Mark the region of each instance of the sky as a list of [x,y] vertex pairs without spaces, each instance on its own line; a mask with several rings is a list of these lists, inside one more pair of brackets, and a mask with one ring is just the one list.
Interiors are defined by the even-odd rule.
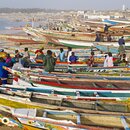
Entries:
[[6,8],[4,7],[15,8],[38,8],[55,9],[59,9],[68,10],[72,9],[79,10],[88,10],[90,9],[94,10],[92,9],[99,10],[107,10],[105,9],[109,10],[122,9],[122,5],[125,4],[126,8],[130,9],[130,0],[0,0],[0,8]]

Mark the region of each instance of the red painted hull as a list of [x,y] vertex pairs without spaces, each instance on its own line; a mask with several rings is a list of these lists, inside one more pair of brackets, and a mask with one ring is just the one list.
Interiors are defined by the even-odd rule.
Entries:
[[42,79],[41,81],[32,80],[33,83],[38,84],[42,86],[43,85],[47,85],[53,87],[65,88],[70,89],[84,89],[99,90],[130,90],[130,84],[118,83],[114,84],[113,82],[113,85],[109,86],[108,87],[109,83],[110,82],[95,82],[97,83],[93,82],[89,81],[91,82],[80,83],[82,82],[70,81],[69,82],[67,81],[65,82],[61,81],[47,80],[49,81],[45,80]]

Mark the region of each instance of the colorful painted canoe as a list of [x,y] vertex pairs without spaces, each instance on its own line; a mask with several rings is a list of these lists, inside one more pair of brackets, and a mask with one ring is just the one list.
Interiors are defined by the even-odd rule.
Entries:
[[[85,35],[85,33],[69,32],[48,31],[44,31],[43,29],[25,28],[24,29],[24,30],[26,33],[31,35],[37,38],[38,40],[43,41],[49,44],[61,45],[74,48],[86,48],[91,46],[95,46],[94,45],[93,41],[94,43],[96,36],[95,32],[94,34],[90,33],[86,33]],[[116,35],[114,34],[112,35],[113,41],[117,41],[115,42],[110,43],[106,42],[103,42],[104,46],[106,44],[118,46],[118,42],[117,44],[118,39],[122,36],[122,34],[120,35],[121,34]],[[130,40],[130,35],[124,35],[124,39],[125,37],[126,41],[129,41]],[[130,46],[130,42],[126,43],[126,46]],[[106,40],[105,36],[104,35],[104,40]]]
[[[109,113],[119,115],[125,115],[130,116],[129,111],[130,113],[129,104],[129,99],[124,101],[119,101],[107,100],[99,100],[97,99],[96,101],[90,100],[86,101],[82,100],[80,100],[62,99],[55,97],[49,97],[45,96],[41,98],[40,96],[39,98],[31,97],[30,99],[16,96],[13,95],[13,96],[2,94],[0,94],[0,99],[4,99],[9,101],[13,101],[15,105],[15,101],[17,103],[22,103],[24,107],[30,105],[36,106],[42,108],[40,107],[46,108],[55,109],[59,110],[59,107],[61,110],[65,110],[67,109],[79,112],[85,112],[90,114],[99,112],[97,113],[105,114],[109,115]],[[9,105],[11,104],[6,104]]]
[[[60,62],[56,64],[55,69],[56,72],[65,72],[76,73],[80,73],[95,72],[128,72],[130,71],[130,67],[128,66],[123,66],[125,67],[121,66],[107,67],[100,67],[101,66],[103,66],[103,62],[104,58],[100,58],[100,61],[98,58],[98,60],[95,64],[95,66],[99,66],[99,67],[90,67],[87,65],[87,60],[84,64],[84,62],[78,62],[74,64],[69,64],[66,62],[62,62],[62,63]],[[44,68],[43,64],[39,63],[33,63],[29,65],[31,66],[30,67],[33,69],[35,68],[44,69]],[[115,61],[116,63],[116,58]]]
[[[41,28],[35,28],[27,27],[22,29],[27,33],[32,35],[36,37],[36,36],[40,38],[41,36],[41,38],[45,36],[54,38],[59,39],[73,40],[82,41],[91,41],[91,42],[95,41],[96,35],[95,33],[78,32],[64,32],[60,31],[48,30],[44,30]],[[111,34],[114,41],[118,40],[122,35],[122,32],[121,34],[117,33],[118,34]],[[127,35],[125,34],[124,36],[127,41],[129,39],[129,35]],[[104,35],[104,40],[106,40],[107,35],[102,33],[102,35]]]
[[0,88],[0,92],[6,94],[12,95],[16,95],[22,97],[26,97],[31,98],[35,97],[36,98],[43,98],[47,96],[47,97],[54,98],[65,99],[70,100],[124,100],[129,99],[130,95],[130,93],[127,89],[127,91],[115,90],[82,90],[70,89],[72,90],[64,89],[47,88],[33,87],[27,87],[23,88],[23,87],[19,85],[17,88],[12,86],[8,86]]
[[[39,109],[35,110],[37,109],[16,109],[5,106],[0,106],[0,109],[3,109],[2,111],[0,110],[0,112],[5,114],[9,116],[7,117],[0,114],[0,119],[1,123],[7,126],[15,128],[19,127],[19,129],[34,130],[51,130],[55,128],[55,130],[70,130],[68,129],[75,130],[80,130],[80,128],[81,126],[82,130],[107,130],[107,128],[106,127],[102,127],[98,126],[98,129],[96,126],[82,125],[80,121],[80,117],[79,113],[78,113],[71,111],[67,110],[61,111],[45,109],[43,110]],[[69,120],[65,117],[64,119],[62,116],[67,114]],[[19,116],[23,116],[23,115],[27,116],[27,118],[23,117],[23,118],[20,117],[19,119]],[[9,113],[5,112],[6,109],[8,109]],[[35,118],[33,115],[37,116],[35,120]],[[60,118],[60,114],[62,119],[57,119]],[[67,126],[65,126],[61,124],[65,124]],[[1,122],[1,118],[2,116],[2,120]],[[22,110],[21,111],[21,112],[18,111]],[[28,113],[25,112],[29,111],[28,112]],[[73,116],[73,118],[70,117]],[[20,120],[21,122],[21,123],[19,122]],[[75,121],[75,123],[72,122]],[[75,127],[78,126],[78,128]],[[29,119],[32,118],[34,119]],[[56,119],[51,119],[54,118]],[[77,122],[76,120],[77,117]],[[34,113],[35,112],[37,113]],[[52,117],[49,117],[50,116]],[[54,116],[56,117],[53,117]],[[72,120],[74,121],[71,121]]]
[[[23,124],[29,125],[31,126],[45,128],[45,127],[52,128],[58,130],[70,130],[68,129],[74,130],[78,130],[83,129],[81,130],[93,129],[90,127],[86,125],[92,125],[97,126],[97,130],[99,125],[100,128],[101,126],[105,127],[116,128],[125,128],[125,125],[123,124],[129,124],[130,117],[129,116],[115,115],[90,114],[84,113],[78,113],[71,111],[61,111],[51,110],[27,109],[14,109],[13,111],[12,109],[12,114],[16,117],[17,117],[19,121]],[[74,124],[71,120],[73,120],[75,123]],[[65,121],[66,120],[70,120],[71,121]],[[51,119],[51,118],[55,118],[56,119]],[[100,119],[99,117],[100,115]],[[64,122],[63,120],[64,119]],[[85,125],[82,125],[83,124]]]
[[[52,74],[58,74],[58,72],[62,72],[59,74],[65,75],[63,74],[68,75],[70,75],[70,73],[74,73],[79,74],[83,73],[84,75],[85,73],[87,74],[91,73],[93,74],[97,73],[96,74],[100,73],[98,74],[102,73],[102,76],[105,72],[105,74],[109,73],[113,73],[110,75],[112,76],[112,74],[116,73],[119,75],[121,75],[123,73],[129,73],[130,71],[130,67],[128,66],[124,67],[120,66],[108,67],[89,67],[85,64],[68,64],[64,63],[60,64],[60,63],[55,66],[55,71],[57,72],[52,72]],[[18,73],[19,76],[20,72],[22,74],[20,71],[25,72],[38,74],[42,74],[43,70],[43,65],[40,63],[36,64],[31,64],[31,69],[29,68],[20,68],[20,69],[19,72],[14,70],[10,70],[12,69],[5,67],[3,68],[8,69],[6,70],[11,72],[9,73]],[[64,72],[66,73],[63,73]]]
[[[45,109],[45,111],[39,111],[35,109],[14,109],[13,111],[12,109],[12,114],[16,117],[17,117],[19,121],[23,124],[32,126],[37,128],[46,129],[64,130],[86,130],[90,127],[88,126],[86,126],[79,123],[82,123],[78,121],[80,121],[80,117],[78,117],[77,122],[77,124],[74,123],[70,120],[72,119],[68,119],[71,121],[67,121],[65,118],[57,120],[55,119],[48,118],[47,115],[49,112],[48,110],[48,113]],[[52,113],[51,114],[56,116],[61,115],[63,115],[67,114],[69,118],[69,115],[74,115],[79,116],[74,112],[70,112],[64,111],[66,112],[59,112],[58,114],[58,111],[52,111]]]
[[73,88],[78,89],[84,89],[89,87],[90,88],[105,88],[122,89],[130,89],[129,84],[130,86],[130,80],[129,82],[130,77],[128,76],[122,77],[124,76],[112,76],[114,77],[108,76],[104,76],[94,75],[96,76],[85,75],[81,76],[81,75],[74,76],[70,74],[71,75],[62,75],[62,74],[58,76],[59,75],[56,75],[50,74],[50,77],[48,73],[47,75],[45,74],[41,75],[33,74],[28,74],[32,83],[34,83],[37,87],[37,84],[42,85],[42,84],[47,85],[47,84],[53,86],[57,84],[58,86],[55,87],[59,87],[61,86],[67,88],[71,88],[73,85]]
[[24,36],[20,35],[22,36],[18,35],[8,35],[4,34],[2,35],[1,33],[0,38],[1,39],[7,41],[14,42],[15,43],[19,43],[20,45],[25,44],[43,44],[43,42],[35,41],[30,37]]
[[19,71],[13,70],[9,69],[11,68],[4,67],[6,70],[14,74],[15,75],[19,76],[20,78],[33,83],[35,85],[33,86],[44,87],[44,85],[47,85],[55,87],[69,88],[76,89],[101,89],[99,88],[106,89],[125,89],[129,90],[130,88],[130,80],[129,82],[130,77],[128,76],[108,76],[90,75],[73,75],[69,74],[65,75],[61,74],[50,74],[46,73],[42,74],[26,73],[26,74]]
[[[59,44],[65,46],[65,47],[80,48],[86,48],[94,46],[96,47],[97,44],[104,46],[111,46],[116,47],[116,50],[115,51],[110,49],[108,49],[112,52],[114,52],[118,53],[117,47],[119,47],[118,42],[88,42],[78,41],[64,40],[59,39],[58,42]],[[126,42],[125,46],[128,47],[130,46],[130,42]],[[54,43],[48,42],[50,43],[48,44],[56,44]],[[108,50],[104,50],[104,52],[106,51]]]

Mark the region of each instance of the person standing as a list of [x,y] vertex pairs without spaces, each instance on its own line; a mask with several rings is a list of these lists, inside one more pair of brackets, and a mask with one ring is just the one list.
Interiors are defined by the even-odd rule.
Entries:
[[23,58],[22,57],[20,53],[19,50],[15,50],[15,59]]
[[13,66],[13,62],[11,57],[9,53],[8,53],[6,58],[5,61],[8,67],[12,67]]
[[128,63],[128,59],[125,53],[123,54],[122,55],[120,61],[120,66],[126,66]]
[[65,56],[65,52],[62,47],[61,49],[60,47],[60,52],[58,56],[58,57],[60,61],[61,62],[65,62],[66,57]]
[[105,59],[104,63],[104,67],[113,67],[113,60],[112,53],[110,51]]
[[0,77],[2,81],[2,84],[7,84],[8,72],[9,71],[4,70],[3,67],[4,66],[8,67],[7,66],[7,64],[6,64],[4,59],[1,57],[0,58]]
[[67,56],[67,61],[69,64],[70,60],[69,59],[72,54],[72,48],[70,47],[68,47]]
[[118,41],[119,46],[118,51],[119,51],[119,55],[122,55],[125,51],[125,41],[123,35]]
[[31,60],[30,62],[30,55],[27,47],[26,49],[25,47],[23,57],[22,61],[21,61],[23,66],[28,68],[30,64]]
[[30,55],[28,49],[29,48],[25,48],[24,50],[24,54],[23,57],[26,58],[30,59]]
[[110,34],[107,36],[107,41],[110,42],[112,41],[112,38]]
[[14,70],[19,70],[24,67],[23,66],[21,63],[21,59],[17,59],[14,64],[12,68]]
[[97,33],[96,32],[96,37],[95,42],[100,42],[101,38],[101,35]]
[[94,65],[94,52],[92,50],[91,55],[88,60],[88,66],[93,67]]
[[108,33],[110,26],[109,26],[106,24],[105,23],[104,29],[104,33]]
[[43,62],[45,72],[54,72],[54,68],[56,63],[56,59],[52,56],[52,51],[51,50],[47,50],[47,54],[44,58],[44,64]]
[[103,67],[107,67],[107,60],[106,60],[108,56],[109,55],[105,55],[105,59],[104,62]]

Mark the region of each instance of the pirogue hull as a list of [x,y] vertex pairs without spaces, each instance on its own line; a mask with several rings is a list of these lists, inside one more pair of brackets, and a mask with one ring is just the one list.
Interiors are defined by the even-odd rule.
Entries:
[[[106,108],[105,112],[101,111],[97,111],[99,110],[97,108],[96,111],[89,110],[85,109],[76,109],[73,105],[73,108],[68,108],[68,109],[72,110],[77,111],[77,113],[74,113],[71,111],[66,112],[68,111],[61,112],[57,111],[49,111],[47,110],[43,113],[45,114],[37,114],[37,116],[40,115],[38,116],[42,115],[42,117],[44,116],[58,120],[65,119],[69,120],[69,119],[76,123],[78,118],[79,119],[81,124],[86,126],[87,129],[89,127],[85,125],[90,125],[100,127],[98,128],[102,127],[115,128],[123,129],[123,125],[125,128],[125,125],[121,122],[126,122],[129,126],[130,115],[129,113],[123,113],[125,112],[129,112],[125,110],[129,108],[128,107],[127,105],[124,109],[124,112],[123,109],[123,104],[120,105],[120,106],[115,103],[108,103],[110,104],[105,106],[96,105],[94,105],[102,108],[100,109]],[[34,116],[30,113],[28,111],[28,116],[31,115],[32,115],[31,118],[25,117],[27,116],[22,116],[19,111],[19,113],[17,115],[13,114],[15,117],[20,118],[24,118],[28,119],[27,122],[29,123],[34,121],[39,120],[38,118],[33,118]],[[118,107],[118,110],[119,111],[119,109],[122,110],[121,112],[110,112],[109,110],[110,106],[109,105],[111,105],[111,107],[113,110],[117,110]],[[47,106],[45,104],[37,103],[32,102],[34,103],[30,103],[36,105],[36,104],[40,106],[41,107],[45,107]],[[67,109],[67,108],[68,107],[64,107],[64,109],[61,105],[60,108],[58,105],[57,109],[63,110]],[[82,105],[84,106],[88,103],[86,102],[85,101]],[[22,102],[22,99],[21,101],[17,100],[17,96],[16,98],[16,102]],[[57,108],[53,106],[50,106],[51,109]],[[28,101],[26,101],[26,104],[30,104]],[[93,105],[95,104],[91,102],[91,105]],[[7,98],[9,101],[9,96]],[[14,99],[16,97],[13,97],[13,101]],[[90,109],[90,106],[87,107]],[[40,119],[40,121],[42,121],[41,118]],[[5,96],[1,97],[4,98]],[[22,110],[21,112],[23,112]],[[25,101],[24,102],[25,104]],[[43,112],[43,109],[42,110]]]
[[4,67],[6,70],[16,75],[20,76],[20,78],[30,81],[36,86],[49,85],[55,87],[69,88],[74,89],[107,89],[125,89],[130,90],[130,80],[129,82],[130,77],[125,76],[121,77],[120,76],[114,77],[102,76],[96,75],[98,76],[90,76],[88,75],[84,76],[78,75],[80,76],[66,75],[58,75],[50,74],[45,75],[33,74],[29,73],[25,74],[18,71],[14,71],[6,67]]
[[[99,114],[92,114],[82,113],[78,113],[71,111],[65,111],[47,110],[41,110],[41,112],[37,110],[37,111],[37,115],[35,112],[36,110],[28,109],[16,109],[14,113],[13,111],[13,115],[17,117],[21,123],[28,124],[35,126],[37,124],[39,124],[39,126],[43,126],[46,124],[50,124],[51,127],[57,129],[55,130],[68,130],[74,128],[78,128],[77,130],[83,129],[85,130],[89,129],[89,126],[86,125],[98,126],[96,127],[100,126],[112,128],[123,128],[124,126],[123,122],[125,122],[129,124],[130,118],[129,116],[115,115],[110,115],[100,114],[100,116],[99,118]],[[70,120],[75,123],[68,122],[66,123],[61,120]],[[19,110],[23,111],[18,113]],[[26,112],[26,111],[31,111],[27,113]],[[64,126],[66,126],[66,127],[62,127]],[[62,128],[60,129],[59,129],[60,127]],[[23,114],[21,113],[24,112]],[[57,127],[52,127],[55,126]],[[68,128],[66,129],[65,128]]]
[[118,80],[110,79],[112,80],[107,79],[103,78],[105,79],[100,78],[102,79],[96,79],[96,78],[95,76],[93,80],[90,76],[90,78],[83,79],[77,78],[70,77],[72,76],[66,78],[66,77],[61,78],[63,77],[49,76],[51,77],[47,76],[40,76],[38,77],[33,75],[31,76],[30,74],[30,79],[32,82],[32,83],[36,84],[37,87],[37,84],[42,85],[42,84],[46,85],[50,85],[56,87],[70,88],[77,89],[93,89],[91,88],[100,89],[128,89],[129,91],[130,87],[130,81],[126,79],[122,80],[120,80],[120,77]]
[[[38,37],[42,39],[44,37],[46,37],[54,39],[60,39],[69,40],[84,41],[88,41],[92,42],[95,41],[96,35],[95,33],[91,33],[75,32],[68,32],[52,31],[50,30],[46,31],[48,30],[43,31],[45,30],[38,28],[40,29],[36,28],[38,29],[30,28],[29,27],[27,28],[22,29],[27,33],[32,35],[36,37]],[[117,41],[122,35],[123,34],[119,34],[119,33],[117,34],[111,34],[114,41]],[[124,35],[125,39],[128,40],[130,39],[130,36],[128,35]],[[104,35],[104,40],[108,39],[106,37],[108,36],[105,34],[101,34]]]
[[68,89],[60,89],[48,88],[44,88],[36,87],[38,88],[32,87],[21,88],[21,86],[16,86],[16,88],[14,84],[14,87],[8,86],[4,87],[4,86],[0,88],[0,92],[6,94],[13,95],[11,96],[16,95],[22,97],[26,97],[31,99],[33,98],[40,99],[40,98],[42,99],[47,97],[51,99],[56,98],[62,99],[65,100],[97,100],[107,100],[120,101],[129,99],[130,95],[130,91],[126,90],[124,91],[118,90],[86,90]]

